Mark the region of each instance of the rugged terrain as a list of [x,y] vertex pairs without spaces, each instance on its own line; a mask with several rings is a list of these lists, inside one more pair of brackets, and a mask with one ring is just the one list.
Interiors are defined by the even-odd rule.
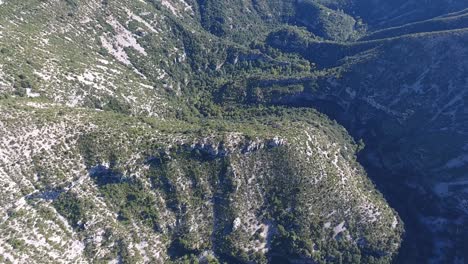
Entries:
[[260,1],[120,0],[6,0],[0,1],[0,202],[0,262],[25,263],[182,263],[267,263],[455,263],[466,262],[467,188],[467,86],[466,9],[468,4],[463,1],[433,0],[422,5],[419,1],[349,0]]
[[362,257],[370,259],[388,259],[398,247],[401,224],[395,214],[375,190],[354,158],[355,149],[345,131],[319,115],[310,115],[308,119],[316,121],[275,121],[275,125],[243,123],[241,127],[235,123],[226,122],[213,129],[173,120],[160,121],[150,118],[137,119],[117,114],[59,107],[44,102],[16,101],[2,105],[2,243],[2,260],[39,263],[84,261],[165,262],[169,260],[218,257],[222,260],[264,262],[268,254],[292,258],[325,260],[336,256],[348,262]]

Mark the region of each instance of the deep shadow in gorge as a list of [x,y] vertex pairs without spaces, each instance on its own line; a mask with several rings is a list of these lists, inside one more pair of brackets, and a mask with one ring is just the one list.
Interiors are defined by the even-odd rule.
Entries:
[[411,177],[412,172],[406,171],[392,172],[391,169],[375,166],[372,159],[369,155],[374,156],[372,145],[364,137],[364,141],[367,142],[366,149],[358,154],[358,160],[365,169],[367,173],[378,189],[384,196],[392,208],[396,210],[404,223],[405,231],[400,251],[397,257],[395,258],[394,263],[427,263],[433,249],[430,242],[433,238],[426,226],[422,225],[418,218],[423,208],[421,208],[427,201],[425,195],[418,192],[418,190],[410,187],[405,184],[405,177]]
[[370,122],[362,123],[359,117],[359,103],[355,102],[354,110],[345,109],[339,104],[331,100],[315,99],[297,96],[292,100],[288,100],[287,105],[294,107],[308,107],[313,108],[335,120],[346,128],[356,141],[363,139],[366,146],[358,155],[358,161],[365,169],[370,178],[388,202],[398,213],[405,226],[405,232],[399,253],[393,262],[399,264],[428,263],[434,252],[433,243],[435,239],[430,231],[421,221],[421,215],[440,215],[442,209],[436,197],[416,186],[411,186],[407,183],[423,177],[409,167],[397,168],[385,166],[383,160],[386,155],[399,155],[398,136],[389,140],[385,134],[382,127],[383,119],[376,119]]

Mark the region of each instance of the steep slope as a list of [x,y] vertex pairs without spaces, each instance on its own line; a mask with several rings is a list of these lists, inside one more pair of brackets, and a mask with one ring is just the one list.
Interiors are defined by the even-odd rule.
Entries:
[[[345,13],[341,10],[331,9],[312,0],[298,1],[294,0],[280,1],[251,1],[233,0],[220,2],[218,1],[207,0],[205,1],[199,1],[199,7],[202,24],[205,29],[218,36],[228,37],[240,42],[263,35],[270,30],[271,27],[276,27],[282,24],[286,24],[297,25],[305,27],[320,38],[339,41],[344,41],[354,39],[362,35],[365,31],[365,26],[362,21],[358,21],[353,17]],[[240,7],[237,9],[232,7]]]
[[1,102],[1,181],[2,187],[0,248],[2,261],[48,263],[111,261],[165,263],[193,258],[217,258],[231,262],[252,260],[259,263],[265,262],[267,256],[319,261],[356,261],[389,260],[399,245],[399,237],[402,227],[396,216],[372,186],[354,157],[355,147],[344,130],[318,114],[312,113],[306,119],[315,121],[276,121],[276,125],[224,123],[224,132],[174,120],[161,121],[150,118],[133,118],[113,113],[69,108],[35,100],[14,100]]
[[467,58],[466,0],[401,1],[367,0],[242,1],[180,0],[101,1],[97,0],[0,0],[0,180],[4,188],[1,194],[0,262],[95,262],[99,260],[135,263],[209,261],[272,263],[390,263],[399,248],[403,224],[375,189],[355,159],[357,147],[343,128],[309,108],[315,108],[343,124],[357,140],[363,138],[367,146],[359,156],[375,183],[406,222],[405,241],[397,263],[463,263],[468,257],[466,229],[468,211],[466,198],[467,140]]
[[[221,86],[218,94],[223,102],[235,101],[247,104],[266,104],[314,107],[336,119],[347,127],[356,138],[363,138],[368,145],[361,157],[377,183],[408,223],[406,242],[398,262],[410,263],[433,262],[462,263],[466,257],[466,233],[463,228],[467,222],[466,196],[466,161],[467,121],[466,90],[467,85],[466,50],[463,45],[466,41],[465,10],[458,10],[467,6],[464,1],[429,1],[425,7],[416,3],[393,1],[374,9],[376,13],[390,10],[390,6],[401,7],[386,17],[380,17],[378,22],[359,4],[334,1],[319,1],[325,6],[335,9],[343,8],[347,12],[362,15],[371,28],[402,24],[402,26],[385,29],[371,33],[360,41],[343,43],[319,38],[312,32],[292,26],[273,29],[265,39],[268,48],[260,47],[265,53],[270,48],[278,49],[282,52],[298,55],[316,65],[320,70],[298,75],[290,74],[286,76],[273,75],[237,80],[225,86]],[[420,22],[406,23],[437,15],[441,16]],[[362,5],[368,8],[373,6],[363,0]],[[458,12],[443,14],[450,11]]]
[[[252,35],[242,26],[247,22],[263,34],[286,23],[298,22],[268,19],[268,12],[279,12],[290,18],[297,16],[284,10],[296,6],[294,1],[276,5],[248,2],[236,13],[216,1],[165,1],[28,0],[0,2],[0,25],[0,168],[1,194],[0,262],[27,263],[113,262],[132,263],[178,263],[190,261],[226,261],[230,263],[302,262],[333,263],[348,262],[389,263],[399,249],[403,225],[396,214],[376,190],[355,158],[358,147],[342,127],[310,109],[289,110],[282,108],[244,107],[240,101],[219,99],[219,88],[238,80],[283,75],[310,76],[314,65],[297,55],[282,53],[255,42],[261,35],[251,39],[247,45],[238,41]],[[309,20],[300,22],[322,38],[347,39],[354,33],[355,19],[310,1],[305,6],[318,12],[319,23]],[[333,21],[325,19],[325,12],[333,12],[332,18],[346,24],[345,32],[332,26]],[[219,9],[225,21],[219,25],[219,18],[211,18]],[[250,22],[240,18],[251,10]],[[233,6],[242,7],[239,1],[232,1]]]
[[[144,112],[158,115],[166,111],[163,107],[166,103],[162,87],[154,87],[130,61],[129,56],[140,57],[148,55],[132,34],[111,14],[105,14],[105,9],[96,1],[83,1],[79,3],[74,1],[36,1],[32,0],[19,3],[12,1],[5,2],[2,6],[0,15],[2,52],[1,60],[2,68],[1,80],[2,84],[1,90],[2,94],[15,94],[33,97],[41,96],[72,106],[107,107],[128,108],[128,105],[139,106],[134,112]],[[134,21],[134,27],[140,25],[137,20],[143,20],[128,10],[128,14],[121,16],[130,18],[127,22]],[[156,30],[148,23],[142,23],[142,32]],[[135,20],[130,20],[133,15]]]
[[389,38],[418,33],[441,31],[453,30],[467,28],[468,26],[468,10],[463,11],[438,17],[428,20],[407,24],[397,27],[389,28],[375,32],[365,37],[361,40],[368,40]]
[[374,29],[379,29],[404,25],[418,21],[425,20],[438,16],[468,8],[468,2],[461,0],[427,0],[423,1],[415,0],[395,0],[391,1],[385,0],[316,0],[320,3],[333,9],[341,9],[354,16],[359,16]]
[[[401,211],[403,219],[413,222],[414,228],[425,227],[427,231],[417,231],[407,239],[416,239],[408,243],[417,244],[422,250],[427,241],[432,240],[431,252],[413,254],[409,249],[405,254],[413,255],[415,261],[428,261],[425,256],[435,262],[453,262],[465,258],[466,234],[462,227],[467,224],[466,189],[466,141],[468,137],[466,93],[468,70],[466,62],[468,51],[465,47],[468,35],[466,28],[458,30],[416,34],[396,38],[350,44],[328,43],[318,43],[299,37],[292,39],[296,42],[307,41],[307,45],[292,45],[280,42],[285,39],[276,34],[271,43],[280,48],[295,47],[291,51],[303,54],[314,54],[320,49],[334,51],[316,58],[335,67],[331,69],[324,69],[322,76],[305,79],[296,79],[295,84],[316,88],[275,97],[271,103],[301,106],[313,106],[344,124],[356,138],[364,138],[367,146],[363,159],[369,169],[378,171],[375,181]],[[411,203],[399,197],[407,196]],[[432,206],[426,205],[429,199]],[[433,234],[428,237],[420,234]],[[402,192],[401,186],[406,186]]]
[[[389,169],[396,175],[403,177],[400,181],[412,187],[408,192],[418,192],[423,198],[418,201],[423,205],[430,199],[437,201],[429,208],[422,209],[418,217],[438,239],[434,241],[435,256],[445,258],[437,261],[448,262],[456,261],[456,257],[450,259],[450,255],[466,257],[464,241],[466,233],[457,230],[467,223],[466,189],[467,167],[465,156],[468,135],[467,112],[467,101],[468,97],[466,93],[468,70],[466,62],[468,51],[464,46],[467,40],[467,31],[459,31],[408,37],[379,47],[373,51],[378,58],[368,54],[366,59],[356,58],[359,62],[353,69],[343,74],[343,80],[337,80],[338,86],[334,87],[332,78],[329,87],[330,95],[339,96],[338,100],[334,97],[335,102],[357,119],[353,131],[366,131],[362,137],[368,138],[367,142],[375,144],[369,154],[377,156],[368,156],[374,166]],[[394,177],[383,181],[395,181]]]

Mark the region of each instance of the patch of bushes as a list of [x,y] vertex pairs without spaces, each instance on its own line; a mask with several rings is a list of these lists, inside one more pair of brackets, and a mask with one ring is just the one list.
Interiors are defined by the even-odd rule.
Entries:
[[58,197],[52,204],[59,214],[66,218],[71,226],[75,229],[80,230],[84,230],[84,225],[86,222],[86,212],[92,211],[91,206],[84,201],[80,199],[77,195],[71,192],[62,192]]

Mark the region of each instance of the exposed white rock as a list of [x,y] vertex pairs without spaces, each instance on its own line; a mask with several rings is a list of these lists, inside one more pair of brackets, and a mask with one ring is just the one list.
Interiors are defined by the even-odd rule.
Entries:
[[30,88],[26,88],[26,93],[27,97],[33,98],[38,97],[40,97],[40,94],[38,93],[32,92],[32,89]]
[[108,33],[100,38],[102,45],[112,55],[119,61],[127,65],[131,65],[128,55],[125,51],[125,48],[133,48],[142,55],[146,56],[147,54],[144,48],[139,44],[137,40],[130,31],[123,26],[116,18],[111,15],[107,18],[106,22],[113,28],[117,35],[111,35]]
[[345,226],[345,222],[344,221],[342,222],[338,225],[333,228],[333,233],[334,231],[333,237],[335,237],[341,233],[347,230]]
[[234,231],[238,229],[240,227],[241,223],[241,219],[239,217],[235,219],[233,223],[233,229]]
[[172,3],[166,0],[162,0],[161,3],[162,5],[171,11],[174,15],[179,16],[179,15],[178,11],[176,7],[174,7]]
[[127,9],[125,9],[127,13],[131,20],[132,19],[138,21],[138,22],[143,24],[150,32],[154,33],[158,33],[158,29],[157,31],[156,28],[155,28],[148,22],[139,16],[135,14],[130,10],[126,8]]

